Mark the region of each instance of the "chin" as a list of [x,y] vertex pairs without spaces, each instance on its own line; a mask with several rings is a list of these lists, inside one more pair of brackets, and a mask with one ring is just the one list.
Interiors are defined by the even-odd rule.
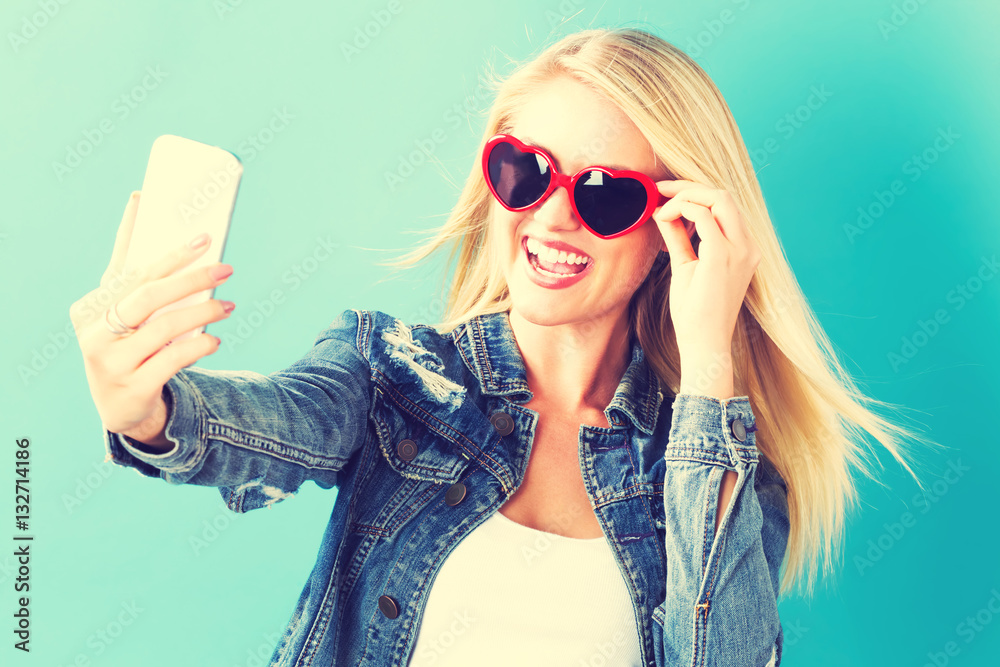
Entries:
[[575,309],[563,299],[557,300],[536,295],[527,295],[523,293],[517,293],[511,292],[511,311],[516,311],[521,318],[534,324],[543,325],[552,325],[564,323],[572,318]]

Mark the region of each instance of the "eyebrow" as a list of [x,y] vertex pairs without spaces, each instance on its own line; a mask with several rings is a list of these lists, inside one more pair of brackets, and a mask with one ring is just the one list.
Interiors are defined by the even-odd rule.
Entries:
[[[551,150],[533,141],[529,138],[523,138],[519,136],[518,139],[527,145],[543,150],[551,156],[556,165],[557,169],[562,172],[563,169],[558,159],[553,154]],[[600,166],[616,170],[627,170],[636,171],[633,168],[615,163],[600,163],[598,164],[589,164],[584,166]]]

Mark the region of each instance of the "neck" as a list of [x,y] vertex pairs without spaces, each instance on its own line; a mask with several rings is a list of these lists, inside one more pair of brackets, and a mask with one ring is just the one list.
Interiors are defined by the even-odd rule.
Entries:
[[510,324],[525,364],[528,384],[534,397],[533,402],[540,401],[557,408],[559,412],[576,413],[595,411],[603,412],[611,400],[630,362],[627,315],[625,311],[609,313],[596,318],[560,324],[538,324],[522,317],[518,311],[512,309],[509,314]]

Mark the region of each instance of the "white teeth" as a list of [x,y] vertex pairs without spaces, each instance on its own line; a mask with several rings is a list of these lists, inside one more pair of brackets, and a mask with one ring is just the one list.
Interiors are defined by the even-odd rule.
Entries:
[[544,246],[536,240],[529,237],[526,244],[529,253],[533,254],[550,263],[583,264],[588,263],[590,258],[584,255],[578,255],[564,251],[560,251]]

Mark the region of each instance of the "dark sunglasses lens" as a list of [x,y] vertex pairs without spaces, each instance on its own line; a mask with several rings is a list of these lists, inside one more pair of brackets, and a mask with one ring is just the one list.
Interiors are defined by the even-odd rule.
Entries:
[[627,177],[613,178],[603,172],[594,170],[583,175],[576,183],[574,197],[577,208],[584,221],[595,231],[604,235],[611,235],[626,229],[639,220],[647,205],[647,194],[644,185],[636,179]]
[[490,182],[501,202],[512,208],[522,208],[535,203],[544,193],[548,187],[551,175],[548,165],[542,157],[534,153],[521,151],[511,143],[505,141],[495,145],[491,150],[488,161],[488,174]]

